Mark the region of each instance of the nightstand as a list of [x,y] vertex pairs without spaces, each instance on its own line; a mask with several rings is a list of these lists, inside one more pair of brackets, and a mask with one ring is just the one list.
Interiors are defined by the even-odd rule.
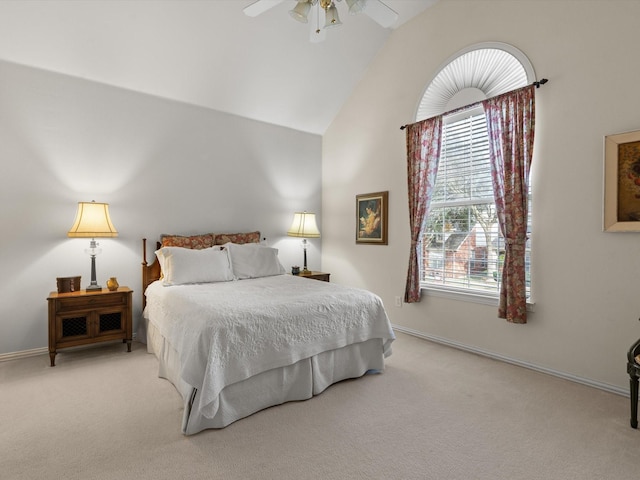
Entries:
[[311,272],[307,273],[300,272],[298,276],[322,281],[329,282],[330,280],[330,274],[316,271],[309,271]]
[[127,287],[120,287],[115,291],[104,290],[91,292],[81,291],[66,293],[51,292],[48,298],[49,352],[51,367],[55,366],[55,357],[58,349],[109,341],[120,340],[127,343],[127,351],[131,352],[132,332],[132,290]]

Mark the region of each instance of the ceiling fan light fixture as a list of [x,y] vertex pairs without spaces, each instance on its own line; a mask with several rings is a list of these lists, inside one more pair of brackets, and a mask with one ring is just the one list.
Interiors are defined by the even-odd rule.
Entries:
[[[326,29],[342,25],[336,5],[343,0],[296,0],[296,4],[289,12],[290,16],[298,22],[310,24],[310,42],[315,43],[323,41],[326,36]],[[387,0],[345,0],[346,8],[351,15],[363,13],[384,28],[393,28],[398,21],[399,14],[383,2]],[[284,2],[286,0],[254,0],[251,4],[245,7],[243,11],[247,16],[254,17]],[[321,28],[323,15],[325,20]]]
[[348,6],[348,10],[350,14],[358,14],[362,12],[366,6],[367,0],[346,0],[346,2]]
[[310,0],[300,0],[293,9],[288,12],[292,18],[302,23],[308,23],[308,16],[311,6]]
[[342,23],[339,18],[338,11],[333,2],[331,2],[330,6],[325,9],[325,24],[324,28],[329,28],[336,27],[342,25]]

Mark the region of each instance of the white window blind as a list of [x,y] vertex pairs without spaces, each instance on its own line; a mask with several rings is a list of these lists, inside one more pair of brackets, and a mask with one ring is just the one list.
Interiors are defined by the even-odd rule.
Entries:
[[[441,153],[433,196],[427,220],[423,229],[422,241],[421,278],[424,287],[466,292],[490,296],[498,296],[504,256],[504,241],[499,231],[493,192],[486,122],[482,106],[454,117],[445,118],[442,135]],[[527,242],[526,267],[529,280],[529,246]],[[527,281],[527,297],[529,294],[529,281]]]

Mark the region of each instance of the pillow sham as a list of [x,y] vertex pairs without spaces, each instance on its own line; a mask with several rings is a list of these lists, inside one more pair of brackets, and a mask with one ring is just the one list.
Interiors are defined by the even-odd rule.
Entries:
[[279,261],[278,256],[278,249],[268,247],[255,243],[240,244],[228,243],[223,246],[229,251],[232,271],[236,279],[260,278],[261,277],[284,274],[285,270]]
[[260,243],[260,231],[253,231],[255,232],[241,233],[228,233],[214,234],[215,238],[215,245],[223,245],[229,243],[239,244],[256,243]]
[[155,252],[163,272],[162,282],[164,286],[198,283],[205,283],[222,282],[234,280],[228,251],[219,247],[214,247],[202,249],[191,249],[180,247],[163,247]]
[[160,237],[162,247],[180,247],[194,249],[202,249],[214,246],[214,235],[209,233],[210,234],[202,234],[190,236],[163,234]]

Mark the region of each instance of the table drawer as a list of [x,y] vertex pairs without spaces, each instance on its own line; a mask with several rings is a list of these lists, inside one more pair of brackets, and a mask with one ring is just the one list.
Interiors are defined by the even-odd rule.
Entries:
[[125,305],[125,296],[120,294],[114,294],[112,295],[95,295],[83,297],[63,298],[59,298],[57,301],[57,312],[74,311],[74,310],[100,308],[113,306],[115,307]]

